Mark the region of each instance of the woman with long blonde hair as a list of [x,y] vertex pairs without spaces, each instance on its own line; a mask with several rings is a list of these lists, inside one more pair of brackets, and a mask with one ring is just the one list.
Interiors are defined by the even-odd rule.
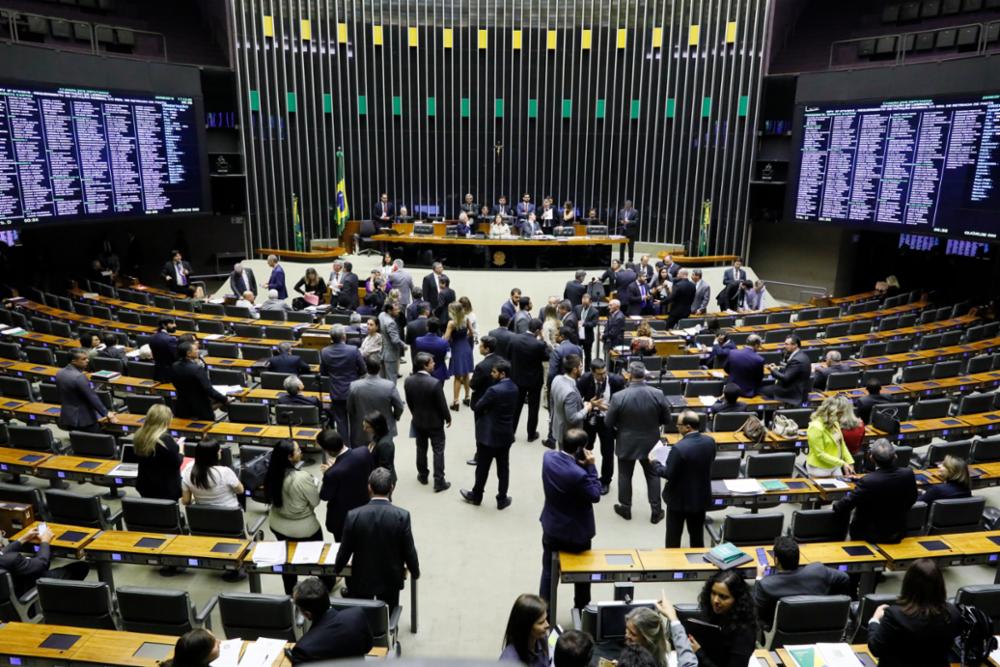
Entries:
[[807,471],[811,477],[833,477],[842,469],[847,474],[853,474],[853,456],[847,447],[841,429],[841,415],[842,409],[837,396],[826,398],[812,415],[807,430],[807,435],[809,450],[806,461]]
[[473,332],[464,307],[460,301],[455,301],[448,305],[449,320],[443,337],[448,341],[451,347],[451,358],[449,364],[449,371],[453,378],[453,401],[450,408],[454,411],[459,411],[459,396],[464,386],[464,398],[463,402],[466,406],[470,406],[470,375],[474,369],[472,345]]
[[142,497],[172,500],[180,500],[182,493],[180,469],[183,459],[179,443],[174,440],[169,433],[169,428],[173,415],[171,409],[163,403],[151,406],[140,429],[136,433],[134,439],[134,448],[138,463],[137,490]]
[[839,394],[834,397],[839,415],[839,424],[845,444],[852,455],[858,454],[862,448],[865,431],[865,424],[855,413],[853,404],[845,394]]

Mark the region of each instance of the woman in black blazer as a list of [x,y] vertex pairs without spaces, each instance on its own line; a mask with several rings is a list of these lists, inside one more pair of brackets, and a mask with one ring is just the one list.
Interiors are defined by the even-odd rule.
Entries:
[[955,605],[947,602],[944,580],[938,567],[930,559],[919,559],[908,568],[903,580],[900,596],[894,605],[883,605],[877,608],[869,623],[868,648],[878,659],[879,667],[946,667],[950,664],[949,653],[955,638],[961,631],[960,614]]
[[180,469],[183,459],[179,446],[170,435],[168,431],[173,414],[165,404],[153,405],[146,414],[144,423],[136,433],[134,440],[134,448],[138,463],[137,490],[143,498],[155,498],[169,500],[178,500],[182,496]]
[[714,573],[705,584],[699,598],[700,618],[706,622],[721,627],[720,638],[709,645],[701,645],[692,635],[691,644],[697,658],[699,667],[746,667],[756,647],[757,622],[755,605],[747,583],[735,570],[724,570]]
[[370,439],[369,449],[372,455],[373,463],[372,469],[382,467],[390,471],[393,487],[397,481],[397,477],[394,465],[395,447],[385,416],[380,411],[372,411],[364,415],[363,422],[363,428]]
[[969,471],[966,461],[960,458],[949,455],[941,462],[939,475],[944,481],[940,484],[932,485],[917,498],[929,506],[936,500],[967,498],[971,496],[971,485]]

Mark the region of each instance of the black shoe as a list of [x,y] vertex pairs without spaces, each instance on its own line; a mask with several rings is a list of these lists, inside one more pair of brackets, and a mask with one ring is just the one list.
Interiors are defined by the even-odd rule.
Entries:
[[440,485],[435,485],[434,492],[436,493],[448,490],[451,486],[450,482],[445,482]]
[[424,475],[417,475],[417,480],[420,484],[425,485],[429,484],[428,483],[428,476]]
[[631,520],[631,508],[620,504],[615,504],[614,509],[615,513],[627,520]]
[[546,448],[553,449],[555,448],[555,441],[547,438],[542,443]]
[[459,402],[455,402],[451,404],[450,409],[453,411],[458,412],[459,410]]
[[467,465],[474,466],[478,464],[477,460],[475,458],[467,460]]
[[650,522],[655,525],[662,521],[665,516],[664,510],[658,510],[651,514]]
[[539,437],[540,437],[538,432],[533,432],[528,435],[527,442],[533,442],[539,439]]
[[473,505],[477,506],[481,505],[482,499],[481,497],[476,497],[472,491],[461,489],[460,494],[463,500]]
[[512,504],[512,497],[508,496],[497,500],[497,510],[503,510],[508,507]]
[[464,400],[463,398],[462,404],[468,407],[471,406],[471,399],[469,398],[465,398]]
[[608,484],[603,484],[602,482],[601,487],[601,495],[603,496],[608,494],[610,490],[610,488]]

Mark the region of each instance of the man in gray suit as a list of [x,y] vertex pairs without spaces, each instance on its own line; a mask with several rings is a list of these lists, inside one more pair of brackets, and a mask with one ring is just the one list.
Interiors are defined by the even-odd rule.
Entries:
[[78,431],[99,432],[98,422],[113,421],[115,416],[113,412],[109,412],[91,386],[85,374],[89,361],[87,350],[76,348],[72,352],[69,364],[58,372],[55,377],[55,383],[59,396],[61,408],[58,423],[59,427],[67,431]]
[[353,448],[367,445],[370,437],[363,429],[364,414],[374,411],[380,412],[385,418],[391,435],[397,436],[397,420],[402,416],[404,407],[395,382],[380,378],[379,374],[382,367],[376,355],[371,355],[365,359],[367,375],[351,382],[347,396],[347,411],[350,422],[350,443]]
[[521,295],[519,302],[519,309],[511,323],[511,330],[516,334],[524,333],[528,331],[529,325],[532,318],[531,311],[531,301],[529,296]]
[[651,523],[656,524],[664,518],[660,492],[659,478],[654,475],[647,459],[649,453],[660,440],[661,425],[666,424],[670,417],[670,408],[662,392],[645,384],[645,366],[637,361],[629,364],[629,385],[613,395],[605,419],[606,427],[616,432],[616,456],[619,468],[618,491],[618,503],[613,507],[616,513],[627,520],[631,520],[632,488],[632,479],[635,463],[639,462],[646,480],[648,500],[651,506]]
[[589,401],[584,403],[576,382],[582,372],[582,358],[574,353],[561,358],[562,373],[553,378],[550,387],[550,404],[551,436],[555,441],[557,445],[561,445],[567,430],[571,428],[582,428],[585,421],[591,410],[593,404]]
[[378,317],[382,339],[382,351],[381,355],[382,367],[381,376],[395,384],[399,376],[399,362],[405,343],[401,337],[396,319],[399,312],[399,304],[393,301],[388,301]]
[[400,294],[400,302],[403,307],[408,306],[412,301],[412,291],[414,286],[411,274],[404,269],[404,263],[402,259],[396,259],[393,263],[393,269],[388,278],[391,289],[398,289]]
[[243,267],[241,263],[236,263],[233,270],[230,275],[229,283],[233,296],[242,297],[248,291],[252,293],[256,296],[258,289],[255,277],[251,269]]
[[284,299],[279,298],[278,292],[275,288],[268,291],[268,298],[259,306],[258,310],[263,311],[278,311],[282,310],[287,311],[291,311],[292,309],[286,302]]
[[741,282],[747,279],[747,275],[746,270],[742,268],[742,259],[738,257],[734,261],[732,267],[725,270],[723,277],[723,284],[726,288],[732,283],[737,282]]
[[701,269],[692,269],[692,280],[695,284],[695,297],[691,309],[692,314],[705,314],[709,303],[711,290],[708,282],[703,279],[703,273]]

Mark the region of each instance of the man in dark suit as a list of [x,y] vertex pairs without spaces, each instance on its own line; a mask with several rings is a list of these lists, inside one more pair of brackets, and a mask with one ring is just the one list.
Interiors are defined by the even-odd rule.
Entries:
[[639,227],[638,211],[633,208],[632,201],[626,200],[622,208],[618,214],[618,233],[627,238],[627,243],[619,245],[619,261],[624,262],[626,247],[628,251],[628,261],[632,263],[634,256],[634,245],[638,237]]
[[736,412],[744,412],[748,411],[748,407],[746,403],[739,401],[742,396],[742,391],[739,385],[730,381],[724,385],[723,392],[723,401],[716,403],[711,410],[713,414]]
[[764,386],[760,390],[761,395],[778,400],[796,407],[800,406],[807,400],[811,386],[811,360],[801,349],[801,341],[797,335],[791,334],[785,340],[784,347],[787,357],[784,369],[780,369],[775,363],[769,366],[772,377],[776,384]]
[[310,373],[310,366],[302,358],[291,353],[292,348],[292,344],[288,342],[283,342],[278,345],[278,354],[271,357],[267,362],[267,371],[277,373],[289,373],[297,375],[302,375]]
[[279,264],[277,255],[268,255],[267,262],[268,266],[271,267],[271,273],[268,279],[267,290],[276,290],[278,293],[278,298],[283,300],[288,298],[288,294],[284,270]]
[[[593,507],[600,499],[600,485],[592,451],[586,448],[587,434],[579,429],[569,429],[557,450],[546,452],[543,457],[542,480],[545,499],[540,519],[542,526],[543,559],[539,593],[543,599],[550,600],[552,580],[551,566],[553,552],[563,551],[577,553],[589,550],[596,531]],[[583,609],[590,601],[590,583],[575,583],[574,608]]]
[[239,298],[247,291],[252,292],[256,297],[258,290],[256,280],[254,275],[251,269],[243,267],[242,263],[236,263],[230,275],[229,280],[230,289],[233,295]]
[[406,322],[408,323],[419,317],[420,310],[425,306],[427,306],[429,314],[431,308],[429,303],[423,299],[422,289],[415,286],[412,291],[412,300],[406,308],[405,315]]
[[457,296],[454,290],[450,288],[450,279],[446,276],[442,275],[439,280],[438,304],[435,313],[436,317],[446,326],[450,318],[448,308],[450,304],[456,301]]
[[435,363],[431,373],[435,378],[443,382],[448,379],[448,372],[446,357],[450,349],[449,343],[440,334],[443,325],[436,317],[432,317],[427,320],[427,333],[415,339],[414,344],[414,357],[421,352],[431,355]]
[[618,289],[617,276],[622,267],[622,262],[616,259],[611,259],[610,268],[604,270],[599,280],[602,284],[607,294]]
[[836,350],[831,350],[826,353],[823,364],[818,364],[812,375],[812,388],[818,391],[825,391],[829,377],[833,373],[849,372],[851,367],[841,362],[842,357],[840,352]]
[[521,296],[521,289],[514,287],[510,292],[510,298],[504,301],[501,306],[500,313],[507,315],[509,319],[513,319],[517,313]]
[[345,658],[362,658],[373,648],[373,638],[364,612],[361,608],[331,609],[330,594],[326,585],[318,577],[310,577],[298,583],[293,590],[293,600],[298,610],[311,622],[310,629],[295,644],[290,653],[292,665]]
[[748,338],[743,348],[731,351],[727,356],[723,366],[729,377],[729,381],[739,386],[743,396],[749,397],[757,394],[760,389],[764,374],[764,359],[758,352],[762,342],[760,336],[752,333]]
[[630,263],[618,270],[615,275],[615,283],[614,287],[618,292],[623,293],[627,291],[629,285],[635,283],[638,278],[638,274]]
[[581,298],[581,303],[574,308],[574,317],[577,323],[578,333],[584,354],[585,369],[590,369],[595,339],[595,332],[599,319],[598,309],[592,305],[590,293],[585,293]]
[[642,305],[642,300],[639,282],[634,281],[627,284],[623,289],[619,291],[617,297],[622,303],[628,317],[641,315]]
[[509,330],[510,320],[504,313],[498,316],[498,327],[489,332],[489,336],[494,338],[496,342],[495,353],[509,361],[509,344],[514,334]]
[[773,623],[774,614],[778,601],[786,597],[798,595],[851,595],[850,576],[846,573],[826,566],[818,562],[800,566],[800,548],[792,536],[780,536],[775,539],[773,552],[776,567],[772,573],[765,576],[765,565],[757,564],[757,580],[753,588],[753,595],[758,619],[764,628],[769,629]]
[[905,535],[907,514],[917,498],[917,490],[913,469],[896,466],[896,455],[893,445],[886,439],[880,438],[871,445],[869,456],[876,469],[855,480],[855,489],[842,499],[834,503],[832,508],[836,513],[849,516],[853,509],[854,515],[850,525],[850,539],[878,543],[898,543]]
[[102,336],[103,348],[99,349],[96,356],[101,358],[116,359],[120,361],[126,366],[128,359],[127,354],[124,346],[120,345],[118,337],[115,333],[107,332]]
[[[471,401],[473,405],[480,400],[486,391],[497,382],[492,373],[493,368],[500,362],[506,360],[497,351],[497,340],[490,334],[480,339],[479,344],[479,351],[483,358],[476,364],[470,380]],[[509,379],[510,374],[509,369],[506,375]]]
[[500,215],[507,218],[512,216],[512,210],[505,196],[500,196],[496,205],[494,205],[491,212],[493,216]]
[[660,440],[661,427],[670,417],[670,408],[661,390],[645,384],[645,365],[633,361],[629,366],[629,384],[612,397],[605,417],[605,424],[616,433],[616,454],[619,472],[618,487],[618,501],[613,510],[625,520],[631,520],[632,492],[632,478],[636,462],[640,465],[647,484],[647,498],[651,508],[651,523],[655,524],[662,520],[664,515],[660,498],[660,484],[647,459],[649,453]]
[[510,325],[511,331],[515,334],[519,334],[527,332],[532,318],[531,312],[532,304],[530,297],[522,295],[518,303],[519,309],[512,320]]
[[584,429],[588,436],[587,449],[592,450],[598,437],[600,438],[601,465],[601,495],[607,495],[613,477],[615,456],[615,439],[613,430],[607,427],[604,419],[612,397],[626,386],[625,379],[620,375],[608,372],[605,361],[601,358],[592,361],[591,372],[583,374],[577,381],[577,386],[584,401],[600,400],[584,423]]
[[161,270],[161,275],[164,279],[168,290],[189,295],[193,294],[193,290],[190,284],[190,277],[192,270],[190,263],[182,259],[182,253],[178,250],[171,250],[171,260],[165,263]]
[[173,410],[175,416],[184,419],[215,420],[215,413],[212,402],[224,405],[228,402],[228,398],[215,390],[210,381],[206,369],[200,360],[198,342],[185,340],[178,345],[179,359],[172,367],[173,382],[176,393]]
[[696,285],[688,279],[687,270],[681,268],[668,298],[669,306],[669,312],[666,324],[666,329],[673,329],[681,320],[689,317],[692,311],[692,307],[696,294]]
[[604,350],[604,357],[607,358],[609,351],[613,348],[624,344],[625,336],[625,315],[621,311],[621,302],[617,299],[613,299],[609,301],[609,308],[608,321],[602,334],[602,338]]
[[417,338],[426,335],[428,331],[427,327],[430,314],[430,305],[423,301],[418,307],[417,316],[407,322],[405,329],[405,341],[410,350],[411,359],[416,355],[417,351],[415,346]]
[[891,402],[889,397],[884,396],[880,393],[882,388],[881,382],[877,378],[872,378],[867,382],[866,387],[867,394],[859,398],[855,401],[855,407],[857,415],[865,424],[870,424],[873,408],[879,404]]
[[633,268],[639,276],[645,275],[647,283],[651,283],[655,276],[656,272],[652,264],[650,264],[650,256],[646,254],[641,255],[639,264]]
[[[50,543],[54,536],[52,531],[46,526],[43,531],[37,523],[19,540],[12,540],[5,545],[0,556],[0,570],[10,573],[13,583],[15,595],[20,597],[35,587],[37,580],[43,577],[79,581],[84,580],[89,572],[89,565],[85,562],[75,562],[63,567],[49,569],[51,557]],[[32,553],[32,544],[37,542],[37,552]],[[24,552],[31,553],[31,557],[24,557]]]
[[746,270],[742,268],[742,258],[736,258],[733,263],[732,267],[725,270],[723,278],[723,286],[726,287],[733,283],[739,283],[745,281],[747,278]]
[[109,412],[95,392],[85,374],[89,361],[88,354],[85,349],[77,348],[71,351],[70,363],[59,371],[54,378],[59,397],[61,409],[57,425],[65,431],[78,431],[99,432],[99,422],[113,420],[115,416],[113,412]]
[[501,358],[493,364],[490,374],[493,384],[473,400],[472,407],[475,414],[476,456],[475,484],[471,491],[461,489],[461,496],[465,501],[475,505],[481,504],[490,468],[493,460],[497,463],[498,492],[496,497],[498,510],[502,510],[511,505],[512,499],[508,494],[509,482],[509,451],[514,439],[514,415],[519,394],[517,386],[509,379],[511,368],[510,363]]
[[475,202],[475,198],[471,193],[467,193],[459,207],[459,212],[465,212],[470,218],[474,218],[479,215],[480,211],[479,205]]
[[359,305],[359,297],[358,293],[359,285],[358,275],[353,272],[353,267],[351,262],[344,262],[344,272],[341,280],[340,289],[337,300],[337,304],[355,311]]
[[526,219],[531,213],[535,212],[535,205],[531,201],[531,195],[527,193],[523,193],[521,202],[518,203],[516,207],[516,215],[519,221]]
[[580,305],[582,300],[582,296],[587,293],[587,287],[584,281],[586,277],[586,271],[582,270],[577,270],[573,280],[567,282],[564,288],[563,298],[569,301],[572,306],[576,307]]
[[711,468],[716,455],[716,445],[714,439],[698,431],[701,417],[693,411],[686,410],[677,415],[677,431],[683,436],[670,450],[665,465],[661,464],[650,454],[650,465],[654,474],[667,480],[663,495],[667,508],[667,515],[665,543],[667,548],[679,548],[684,527],[686,522],[691,548],[704,547],[704,527],[706,511],[712,505],[711,482]]
[[510,360],[512,368],[511,378],[519,390],[519,397],[514,417],[515,433],[520,419],[523,404],[527,398],[528,404],[528,416],[527,420],[528,442],[532,442],[540,438],[537,430],[541,393],[544,381],[543,364],[548,358],[548,347],[541,337],[542,321],[533,318],[529,323],[528,332],[513,335],[509,346]]
[[435,359],[427,352],[419,352],[414,359],[414,371],[404,382],[405,399],[411,413],[412,421],[411,426],[416,439],[418,481],[422,484],[428,484],[429,471],[427,453],[429,443],[433,453],[434,492],[446,491],[452,485],[445,480],[445,470],[444,451],[446,439],[444,429],[452,424],[451,414],[443,390],[443,382],[432,375],[435,365]]
[[558,375],[563,373],[563,360],[569,356],[574,355],[582,358],[582,351],[579,346],[574,343],[572,339],[573,329],[563,326],[558,329],[556,336],[557,345],[550,350],[548,372],[546,378],[546,385],[550,386],[554,378]]
[[422,283],[422,295],[424,300],[431,304],[433,310],[439,306],[439,281],[444,271],[442,262],[434,262],[432,265],[432,271],[423,278]]
[[371,498],[368,504],[350,511],[346,518],[343,535],[334,568],[339,573],[351,561],[350,590],[345,592],[345,597],[364,598],[375,598],[385,601],[391,610],[397,607],[406,569],[414,580],[420,578],[420,569],[412,532],[409,512],[392,505],[390,499],[393,489],[390,472],[384,468],[376,468],[369,477],[368,485]]
[[366,368],[363,357],[357,347],[345,343],[346,331],[343,325],[332,325],[330,333],[331,345],[324,347],[321,351],[320,376],[328,378],[331,394],[331,402],[330,413],[337,430],[345,440],[350,440],[349,420],[347,410],[347,398],[351,383],[366,373]]
[[322,401],[316,397],[303,395],[304,385],[301,379],[296,375],[290,375],[284,379],[283,383],[284,393],[278,395],[277,405],[283,406],[286,405],[315,407],[322,417],[323,411]]
[[378,228],[390,226],[395,210],[393,203],[389,199],[388,194],[383,192],[373,207],[371,218]]
[[338,542],[342,539],[344,523],[349,511],[368,503],[368,478],[373,468],[373,457],[368,447],[351,448],[335,430],[323,429],[316,438],[317,443],[327,456],[330,462],[321,464],[322,480],[320,491],[320,499],[327,502],[326,527]]
[[158,324],[158,331],[148,340],[154,363],[154,379],[162,383],[167,383],[171,381],[171,367],[178,358],[177,348],[178,342],[174,334],[176,330],[176,322],[171,319],[161,319]]

